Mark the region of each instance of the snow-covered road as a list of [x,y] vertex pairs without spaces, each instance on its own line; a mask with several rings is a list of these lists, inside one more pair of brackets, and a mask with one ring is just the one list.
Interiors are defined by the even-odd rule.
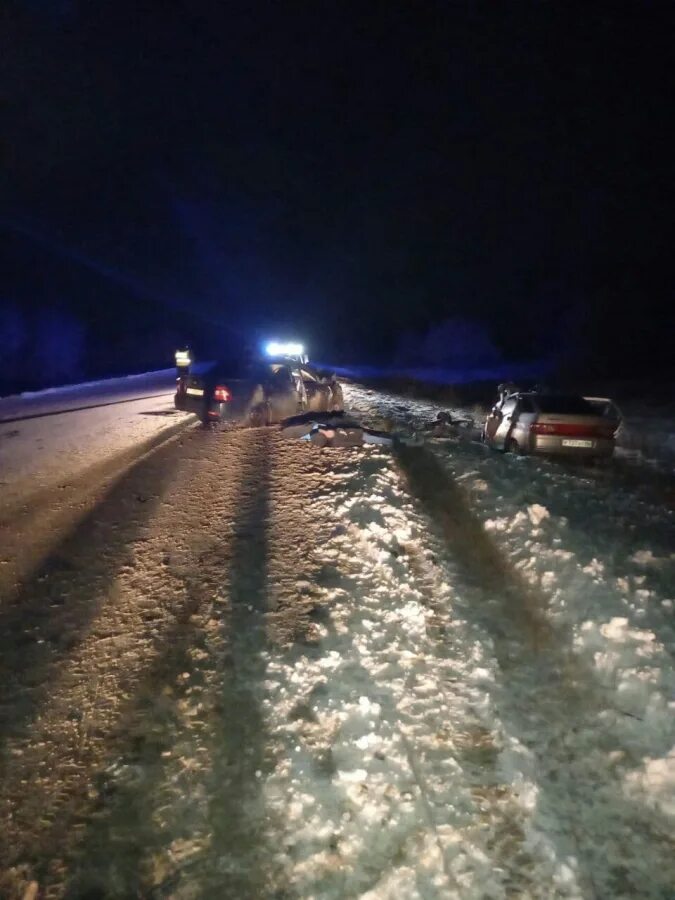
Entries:
[[107,464],[126,453],[130,458],[138,455],[144,442],[149,446],[162,433],[187,417],[173,409],[174,378],[172,370],[54,389],[0,399],[0,502],[4,506],[27,502],[32,494],[48,489],[58,482],[63,484],[81,477],[90,468]]
[[144,454],[194,422],[193,417],[175,410],[173,404],[174,377],[173,370],[62,388],[13,397],[0,398],[0,588],[15,584],[47,557],[53,545],[67,528],[72,528],[104,495],[110,484]]
[[69,410],[83,410],[118,404],[128,401],[170,395],[175,389],[175,368],[46,389],[40,391],[0,397],[0,422],[12,422],[32,418],[56,415]]
[[[44,533],[41,552],[19,567],[3,545],[4,568],[16,566],[0,583],[0,722],[2,729],[0,800],[0,897],[18,898],[35,883],[46,897],[419,898],[670,898],[675,881],[674,636],[675,530],[672,507],[633,480],[490,453],[463,433],[428,435],[425,442],[323,451],[269,428],[213,434],[189,428],[120,468],[89,496]],[[419,428],[436,417],[439,407],[350,386],[345,395],[355,414],[379,427]],[[61,488],[50,476],[33,499],[52,502]],[[153,434],[131,435],[123,426],[126,453]]]

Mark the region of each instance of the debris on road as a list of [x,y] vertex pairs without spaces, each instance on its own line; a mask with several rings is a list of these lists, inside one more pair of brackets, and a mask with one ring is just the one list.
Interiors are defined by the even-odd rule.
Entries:
[[314,413],[297,416],[287,420],[283,423],[281,432],[284,437],[306,440],[319,447],[344,448],[351,448],[369,444],[388,446],[393,443],[393,435],[365,427],[360,422],[342,413],[332,413],[320,416]]

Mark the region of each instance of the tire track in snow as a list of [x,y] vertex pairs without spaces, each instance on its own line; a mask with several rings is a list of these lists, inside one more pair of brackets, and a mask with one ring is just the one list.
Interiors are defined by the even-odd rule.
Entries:
[[[161,755],[156,754],[155,777],[148,783],[145,768],[129,772],[124,756],[108,768],[117,782],[120,795],[110,814],[82,851],[78,885],[90,889],[107,883],[115,872],[108,859],[112,846],[118,855],[121,834],[132,856],[141,833],[136,863],[117,874],[127,894],[154,892],[176,896],[217,896],[225,898],[250,898],[274,894],[277,879],[270,865],[267,813],[260,799],[260,780],[266,753],[265,725],[260,710],[268,605],[269,432],[259,430],[205,436],[196,476],[208,476],[185,519],[199,518],[198,530],[178,530],[179,547],[170,567],[190,598],[190,613],[183,633],[176,631],[177,647],[166,646],[167,665],[159,682],[168,696],[169,718],[163,704],[154,709],[144,735],[152,750],[155,732],[163,735]],[[133,828],[128,827],[129,807],[140,811]],[[91,846],[99,851],[92,857]]]
[[[31,716],[13,696],[4,707],[15,723],[19,714],[26,726],[11,739],[0,792],[4,842],[0,883],[3,897],[23,896],[23,886],[35,878],[50,897],[105,889],[125,897],[190,878],[197,885],[194,863],[213,860],[212,835],[232,842],[232,822],[248,814],[248,804],[240,803],[243,772],[251,784],[251,755],[238,752],[247,735],[257,754],[264,741],[253,727],[248,652],[261,648],[260,610],[247,607],[264,603],[266,435],[246,432],[215,436],[196,431],[183,445],[167,447],[122,478],[88,521],[66,540],[68,565],[59,563],[45,583],[37,576],[34,602],[36,612],[56,590],[64,589],[66,609],[32,624],[50,646],[30,652],[21,663],[29,682]],[[66,627],[67,649],[55,659],[49,648]],[[232,758],[235,762],[226,789],[223,776]],[[261,868],[250,865],[245,876],[259,878]],[[220,884],[228,882],[229,873],[215,872]],[[136,497],[141,489],[150,502],[140,504]],[[239,850],[242,862],[253,851]],[[229,754],[220,746],[226,737]],[[13,631],[3,637],[11,643]]]
[[103,501],[115,482],[175,437],[193,426],[191,420],[183,420],[165,428],[141,443],[122,450],[89,466],[76,475],[65,476],[60,482],[35,490],[31,478],[31,488],[12,483],[12,493],[21,495],[21,499],[10,502],[0,501],[0,535],[2,539],[2,550],[0,554],[0,613],[7,602],[48,558],[64,533],[72,530]]
[[[119,795],[112,808],[82,847],[77,890],[122,881],[124,891],[241,898],[282,895],[285,870],[275,862],[272,841],[283,830],[263,801],[261,786],[275,763],[275,749],[268,739],[266,721],[261,712],[262,683],[268,658],[282,642],[301,640],[312,631],[309,615],[313,605],[296,587],[304,540],[315,540],[317,518],[308,514],[311,492],[320,482],[323,467],[309,447],[280,440],[270,429],[201,436],[203,456],[192,475],[198,482],[200,473],[217,472],[223,483],[209,477],[200,492],[200,505],[190,504],[175,526],[179,546],[169,567],[191,600],[185,635],[176,632],[176,647],[167,646],[167,662],[159,676],[164,702],[147,704],[150,720],[145,726],[151,759],[136,765],[122,754],[111,761],[106,770]],[[110,847],[127,847],[121,873],[110,861]],[[197,514],[200,528],[189,536],[181,525],[192,521]],[[129,809],[135,811],[129,828]]]
[[[5,742],[0,800],[4,839],[0,866],[16,869],[19,884],[24,870],[49,885],[64,881],[64,857],[83,831],[86,812],[96,805],[94,776],[106,749],[106,742],[145,668],[150,667],[165,630],[182,607],[183,597],[177,584],[168,583],[162,560],[167,547],[166,532],[152,534],[153,525],[160,519],[171,480],[180,470],[181,446],[174,440],[144,458],[117,480],[91,512],[54,547],[51,554],[9,606],[3,609],[1,636],[3,647],[2,729]],[[0,879],[7,896],[14,896],[12,874],[7,885]]]
[[551,625],[545,614],[545,599],[536,594],[531,585],[508,563],[472,512],[462,491],[446,473],[433,453],[424,447],[398,445],[396,454],[413,496],[417,498],[433,523],[439,528],[455,563],[462,569],[464,578],[478,585],[485,591],[502,595],[508,604],[508,612],[524,636],[529,640],[534,651],[538,652],[552,646],[553,636]]
[[208,827],[210,835],[210,850],[200,866],[197,879],[203,895],[237,898],[251,898],[273,895],[278,887],[278,876],[270,862],[272,858],[271,823],[262,798],[261,779],[267,766],[267,731],[262,708],[266,660],[270,570],[272,563],[269,544],[270,509],[270,432],[262,429],[243,434],[248,447],[235,503],[236,513],[231,544],[231,555],[227,566],[218,565],[213,574],[224,581],[223,591],[227,601],[223,632],[227,665],[220,678],[214,716],[207,743],[210,749],[211,769],[205,787],[208,798]]

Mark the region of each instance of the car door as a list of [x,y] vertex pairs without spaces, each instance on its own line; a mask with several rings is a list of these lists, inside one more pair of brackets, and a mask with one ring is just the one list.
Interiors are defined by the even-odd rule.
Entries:
[[518,400],[516,408],[512,414],[512,427],[510,436],[516,440],[522,452],[529,451],[531,438],[530,437],[530,429],[532,424],[536,418],[536,411],[534,403],[530,397],[521,395]]
[[492,444],[497,430],[502,419],[502,412],[503,400],[499,400],[492,408],[486,419],[484,427],[484,439],[488,444]]
[[507,398],[504,402],[501,409],[502,417],[496,429],[491,444],[498,449],[504,449],[507,440],[515,423],[517,411],[518,398]]
[[608,398],[588,397],[583,398],[593,407],[596,412],[606,420],[608,424],[612,425],[616,433],[621,426],[624,417],[621,411],[615,402]]

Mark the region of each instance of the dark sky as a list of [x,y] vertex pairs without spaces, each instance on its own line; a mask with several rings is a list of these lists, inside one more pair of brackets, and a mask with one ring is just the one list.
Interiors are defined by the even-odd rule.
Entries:
[[671,222],[672,218],[673,8],[672,3],[470,2],[291,3],[51,2],[4,2],[1,15],[2,167],[0,175],[1,301],[29,309],[66,308],[114,342],[141,322],[185,322],[186,333],[231,326],[244,334],[276,328],[307,336],[317,355],[365,361],[390,359],[403,336],[458,317],[474,319],[509,358],[528,358],[565,347],[590,353],[598,367],[643,369],[655,375],[672,363]]

